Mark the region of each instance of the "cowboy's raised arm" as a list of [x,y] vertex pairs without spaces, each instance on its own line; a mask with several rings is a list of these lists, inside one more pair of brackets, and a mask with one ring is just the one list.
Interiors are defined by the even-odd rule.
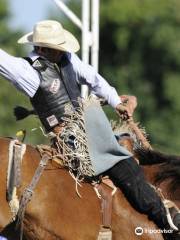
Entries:
[[33,97],[36,91],[39,86],[39,76],[37,72],[33,69],[27,61],[22,58],[12,56],[1,49],[0,50],[0,74],[13,84],[16,88],[24,93],[30,97]]
[[84,84],[83,83],[88,85],[93,94],[94,94],[105,99],[108,103],[110,105],[114,108],[116,108],[117,105],[121,103],[121,100],[115,89],[111,86],[108,83],[101,75],[97,73],[93,67],[89,65],[84,63],[80,60],[76,54],[71,54],[70,56],[70,60],[73,66],[75,71],[79,74],[81,81],[80,83]]
[[76,54],[69,54],[70,61],[71,61],[75,71],[79,74],[79,79],[81,79],[80,83],[84,84],[83,83],[88,85],[90,89],[96,96],[104,98],[108,103],[110,105],[114,108],[119,115],[125,119],[127,119],[131,117],[137,105],[137,100],[135,96],[122,95],[124,96],[120,97],[118,94],[115,88],[108,84],[108,83],[101,75],[97,73],[93,67],[89,65],[84,63],[80,60]]

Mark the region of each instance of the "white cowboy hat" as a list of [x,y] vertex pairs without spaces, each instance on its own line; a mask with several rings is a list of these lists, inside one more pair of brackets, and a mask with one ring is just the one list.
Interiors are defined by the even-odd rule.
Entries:
[[45,20],[37,23],[34,27],[33,32],[31,32],[25,35],[18,40],[19,45],[20,44],[31,44],[35,46],[38,46],[50,48],[67,52],[77,52],[80,48],[79,44],[77,40],[71,33],[64,29],[60,23],[56,21],[50,20]]

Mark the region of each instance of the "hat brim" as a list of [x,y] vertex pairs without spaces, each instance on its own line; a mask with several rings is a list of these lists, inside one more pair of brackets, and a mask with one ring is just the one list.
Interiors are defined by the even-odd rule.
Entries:
[[64,29],[65,42],[61,43],[62,44],[57,44],[42,42],[33,42],[33,32],[31,32],[25,35],[18,40],[18,43],[21,44],[29,44],[31,45],[45,47],[54,49],[67,52],[77,52],[80,48],[79,44],[76,38],[68,31]]

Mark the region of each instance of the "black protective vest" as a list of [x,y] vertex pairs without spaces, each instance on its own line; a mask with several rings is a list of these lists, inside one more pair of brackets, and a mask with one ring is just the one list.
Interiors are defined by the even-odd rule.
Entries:
[[79,77],[74,71],[72,65],[68,59],[66,55],[64,55],[61,60],[60,64],[55,64],[43,59],[39,58],[32,63],[32,67],[38,71],[40,75],[41,82],[39,87],[36,93],[33,98],[30,98],[32,104],[43,125],[47,131],[51,131],[53,127],[57,125],[60,122],[62,122],[62,117],[64,114],[64,108],[66,103],[71,102],[74,107],[78,107],[77,99],[80,97],[80,87],[77,82]]

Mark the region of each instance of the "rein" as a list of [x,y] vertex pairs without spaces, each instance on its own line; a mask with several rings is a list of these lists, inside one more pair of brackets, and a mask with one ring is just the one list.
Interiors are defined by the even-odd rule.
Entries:
[[136,124],[131,116],[130,119],[127,120],[127,124],[129,127],[135,134],[137,138],[142,144],[143,147],[148,149],[152,149],[151,145],[150,144],[142,132],[140,128],[139,129],[137,122]]

